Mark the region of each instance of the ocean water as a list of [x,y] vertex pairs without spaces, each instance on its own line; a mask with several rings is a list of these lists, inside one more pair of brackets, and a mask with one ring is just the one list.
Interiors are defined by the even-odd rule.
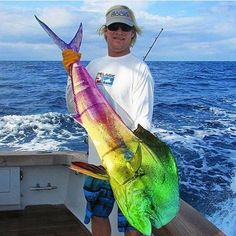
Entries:
[[[236,236],[236,105],[236,62],[148,62],[155,81],[155,100],[152,132],[168,143],[176,157],[180,176],[180,183],[181,197],[202,213],[229,236]],[[0,151],[30,151],[34,150],[47,151],[88,150],[84,140],[86,133],[67,113],[65,99],[66,74],[60,62],[6,62],[0,61]]]

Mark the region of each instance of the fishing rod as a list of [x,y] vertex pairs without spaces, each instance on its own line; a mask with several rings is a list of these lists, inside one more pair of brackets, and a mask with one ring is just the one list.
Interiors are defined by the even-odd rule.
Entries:
[[156,37],[153,43],[149,49],[146,54],[143,58],[143,60],[144,62],[146,58],[149,53],[156,42],[163,30],[163,29],[162,27],[159,33]]

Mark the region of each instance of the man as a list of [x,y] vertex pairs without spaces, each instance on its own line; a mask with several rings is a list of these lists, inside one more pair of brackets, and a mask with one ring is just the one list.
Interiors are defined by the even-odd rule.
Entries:
[[[153,99],[154,85],[152,77],[148,67],[145,63],[131,54],[130,48],[134,45],[137,35],[141,33],[140,29],[137,25],[133,12],[127,6],[118,5],[110,8],[106,14],[106,23],[99,29],[99,33],[104,35],[107,45],[108,55],[94,60],[88,64],[87,69],[90,74],[95,80],[99,88],[110,104],[119,115],[128,128],[135,130],[139,124],[146,128],[150,130],[153,110]],[[91,177],[86,177],[84,188],[85,197],[87,201],[87,206],[86,210],[85,223],[91,222],[93,236],[106,236],[111,235],[111,226],[108,218],[112,210],[115,200],[109,182],[107,181],[95,179]],[[125,236],[137,236],[141,234],[128,223],[123,214],[119,210],[118,217],[118,227],[120,232],[124,232]],[[63,62],[68,72],[71,63],[72,64],[81,57],[70,49],[63,52]],[[89,141],[89,153],[88,162],[94,164],[101,165],[101,161],[90,138]],[[73,95],[72,94],[70,80],[68,80],[67,93],[67,104],[69,112],[73,113],[74,109]]]

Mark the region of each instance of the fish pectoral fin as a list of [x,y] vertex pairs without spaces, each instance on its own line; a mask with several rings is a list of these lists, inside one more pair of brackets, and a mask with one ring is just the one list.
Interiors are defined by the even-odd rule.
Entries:
[[69,167],[70,169],[83,174],[99,179],[106,180],[108,180],[108,176],[104,167],[100,165],[100,166],[95,165],[86,163],[84,162],[72,162],[70,166]]
[[139,143],[137,149],[135,153],[130,161],[127,161],[127,164],[126,164],[129,169],[134,172],[135,172],[140,168],[142,161],[142,156],[141,147]]

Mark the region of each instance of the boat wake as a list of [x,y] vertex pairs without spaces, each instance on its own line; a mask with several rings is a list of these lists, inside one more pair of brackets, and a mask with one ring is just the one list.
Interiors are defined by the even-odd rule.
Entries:
[[86,150],[87,148],[84,142],[84,138],[86,134],[83,128],[74,122],[74,120],[69,116],[64,114],[53,112],[49,112],[49,113],[33,115],[9,115],[0,117],[0,151],[49,151],[72,150],[77,151]]

